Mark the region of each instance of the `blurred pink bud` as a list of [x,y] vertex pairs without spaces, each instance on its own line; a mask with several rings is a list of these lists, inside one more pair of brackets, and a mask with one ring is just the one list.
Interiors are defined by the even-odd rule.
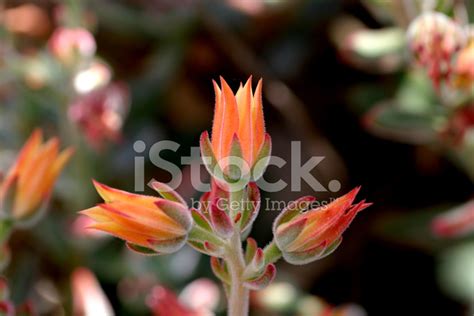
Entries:
[[433,220],[432,225],[432,230],[434,234],[440,237],[457,237],[465,235],[474,232],[474,200],[469,202],[440,215]]
[[170,315],[177,316],[199,316],[202,315],[184,306],[178,299],[174,293],[170,290],[162,286],[155,286],[150,294],[147,299],[147,304],[152,311],[153,315],[158,316],[166,316]]
[[114,315],[114,313],[108,300],[101,288],[96,278],[92,272],[85,268],[78,268],[72,273],[71,281],[74,315],[92,316],[99,315],[109,316]]
[[220,292],[218,286],[211,280],[202,278],[194,281],[185,287],[179,296],[180,301],[184,303],[190,308],[197,311],[201,311],[203,313],[209,313],[217,308],[220,298]]
[[218,286],[210,280],[206,279],[199,279],[187,285],[178,298],[174,292],[162,286],[155,286],[151,292],[147,299],[147,305],[152,309],[154,316],[166,316],[170,315],[177,316],[203,316],[214,315],[213,311],[218,305],[220,298],[220,292]]
[[69,119],[73,122],[77,124],[84,134],[88,142],[99,151],[106,140],[118,141],[121,136],[121,129],[126,115],[128,111],[128,104],[129,94],[128,89],[124,83],[112,83],[100,89],[78,97],[70,106],[68,113]]
[[66,64],[72,64],[80,58],[89,58],[95,55],[96,49],[96,43],[92,34],[87,30],[83,28],[71,28],[59,27],[53,33],[49,41],[49,47],[53,55],[59,59],[62,62]]
[[410,47],[417,63],[426,69],[435,86],[438,87],[441,81],[445,79],[451,73],[451,63],[457,53],[464,44],[466,40],[466,35],[461,26],[449,17],[439,12],[426,12],[419,16],[410,24],[407,34]]

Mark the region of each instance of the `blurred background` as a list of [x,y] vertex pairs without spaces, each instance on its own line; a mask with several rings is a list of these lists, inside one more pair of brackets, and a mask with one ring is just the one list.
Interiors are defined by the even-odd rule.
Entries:
[[[12,301],[18,305],[28,301],[39,315],[202,315],[201,310],[225,314],[225,297],[209,267],[209,259],[186,247],[171,257],[143,257],[129,251],[120,240],[86,229],[88,222],[76,213],[100,201],[91,184],[91,178],[133,192],[135,181],[135,157],[146,157],[145,180],[169,181],[171,175],[150,163],[148,149],[159,140],[173,140],[181,145],[177,152],[165,151],[161,157],[180,165],[180,156],[188,156],[203,130],[210,130],[214,104],[212,81],[224,77],[234,90],[252,74],[255,82],[263,77],[266,126],[274,142],[273,154],[289,160],[290,141],[302,141],[302,163],[314,155],[326,157],[312,172],[326,189],[331,180],[339,180],[342,189],[315,193],[305,184],[300,192],[263,193],[263,198],[288,201],[309,193],[322,200],[338,197],[355,186],[362,185],[361,196],[376,204],[360,214],[345,234],[342,246],[331,256],[308,265],[295,267],[279,261],[275,284],[252,297],[251,315],[472,315],[474,302],[474,149],[474,50],[469,48],[474,33],[469,23],[474,17],[473,1],[291,0],[207,0],[24,1],[4,0],[0,9],[0,170],[6,172],[24,141],[37,126],[49,136],[59,135],[63,146],[74,146],[77,151],[57,184],[48,213],[30,229],[16,230],[8,242],[12,259],[2,274],[8,281]],[[271,224],[278,212],[261,212],[251,234],[262,246],[271,240]],[[190,184],[188,167],[183,165],[184,180],[178,190],[188,200],[199,197]],[[291,179],[289,164],[283,168],[269,167],[266,176],[267,180]],[[138,139],[148,145],[143,152],[133,146]]]

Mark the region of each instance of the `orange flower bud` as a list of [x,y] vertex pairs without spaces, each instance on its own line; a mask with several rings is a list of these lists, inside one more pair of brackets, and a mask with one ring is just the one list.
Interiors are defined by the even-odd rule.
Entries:
[[282,212],[275,221],[274,226],[274,234],[276,243],[286,261],[293,264],[305,264],[320,259],[334,251],[340,243],[342,239],[342,234],[347,228],[358,213],[372,204],[362,201],[353,205],[354,200],[360,188],[356,188],[347,194],[337,199],[325,206],[323,206],[303,212],[305,208],[309,207],[308,200],[300,200],[306,204],[303,206],[296,202]]
[[192,219],[190,211],[181,203],[151,196],[135,194],[115,189],[94,181],[95,188],[105,202],[94,207],[82,211],[81,213],[91,218],[96,222],[89,227],[106,232],[124,240],[131,249],[144,254],[158,254],[175,252],[183,246],[187,239],[187,235],[192,226]]
[[18,220],[25,219],[35,214],[44,202],[48,198],[57,177],[73,153],[71,147],[59,153],[59,138],[54,138],[44,143],[41,130],[37,129],[30,137],[22,149],[18,157],[16,162],[9,171],[5,179],[0,185],[0,209],[6,209],[7,196],[13,195],[12,204],[8,206],[8,210],[14,219]]
[[212,132],[212,148],[217,159],[221,164],[221,160],[230,156],[234,138],[235,135],[240,143],[243,158],[248,164],[250,168],[254,165],[265,141],[265,129],[262,102],[262,80],[259,81],[255,91],[252,91],[251,82],[251,76],[244,85],[240,87],[235,95],[224,79],[221,77],[221,89],[214,81],[214,86],[216,97],[216,102]]

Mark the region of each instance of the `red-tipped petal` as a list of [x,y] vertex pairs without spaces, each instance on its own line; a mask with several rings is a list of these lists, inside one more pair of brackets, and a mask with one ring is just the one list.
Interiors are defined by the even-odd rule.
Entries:
[[212,231],[212,227],[210,223],[206,217],[199,211],[195,209],[191,209],[191,213],[194,223],[207,231]]
[[223,282],[226,284],[230,284],[230,277],[225,261],[222,260],[216,257],[211,257],[211,267],[213,272],[216,276],[218,278]]
[[245,255],[245,260],[246,264],[249,264],[255,255],[256,252],[258,248],[256,241],[252,238],[250,236],[247,240]]
[[241,221],[241,230],[244,231],[248,229],[253,223],[258,215],[261,205],[261,200],[259,188],[255,182],[250,182],[247,188],[248,202],[245,206]]
[[252,290],[260,290],[264,288],[270,284],[273,280],[275,278],[276,272],[276,268],[274,264],[268,264],[265,269],[264,273],[259,277],[255,279],[244,282],[244,286]]
[[211,221],[215,231],[220,236],[225,238],[229,238],[233,233],[233,225],[232,221],[229,217],[226,212],[220,209],[216,203],[213,203],[211,207],[210,214]]
[[181,196],[177,192],[167,185],[161,182],[154,180],[153,180],[149,182],[149,186],[159,193],[162,197],[166,199],[171,201],[180,203],[187,207],[187,204]]

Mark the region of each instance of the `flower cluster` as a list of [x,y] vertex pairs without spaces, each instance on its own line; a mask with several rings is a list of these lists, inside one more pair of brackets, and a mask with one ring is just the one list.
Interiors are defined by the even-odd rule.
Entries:
[[195,249],[211,257],[211,266],[214,273],[223,283],[228,292],[229,312],[233,315],[244,315],[248,307],[248,291],[263,289],[274,279],[276,272],[275,262],[282,257],[288,262],[294,264],[304,264],[320,259],[334,251],[341,241],[341,236],[358,213],[370,205],[364,201],[354,203],[359,187],[322,208],[309,209],[309,203],[315,199],[311,197],[305,197],[290,204],[276,219],[273,230],[274,240],[262,249],[253,238],[248,238],[243,252],[241,241],[250,231],[260,209],[260,191],[255,181],[261,177],[269,162],[271,151],[271,139],[265,130],[262,102],[262,83],[261,79],[253,92],[251,85],[251,78],[234,93],[222,77],[220,86],[214,82],[216,98],[215,113],[211,138],[206,131],[202,134],[200,142],[203,161],[212,178],[211,190],[202,196],[200,209],[188,208],[183,198],[165,184],[154,181],[149,185],[162,196],[156,197],[134,194],[119,190],[94,182],[96,189],[105,202],[81,212],[94,220],[91,227],[111,234],[125,240],[129,248],[144,254],[165,254],[178,251],[186,242]]

